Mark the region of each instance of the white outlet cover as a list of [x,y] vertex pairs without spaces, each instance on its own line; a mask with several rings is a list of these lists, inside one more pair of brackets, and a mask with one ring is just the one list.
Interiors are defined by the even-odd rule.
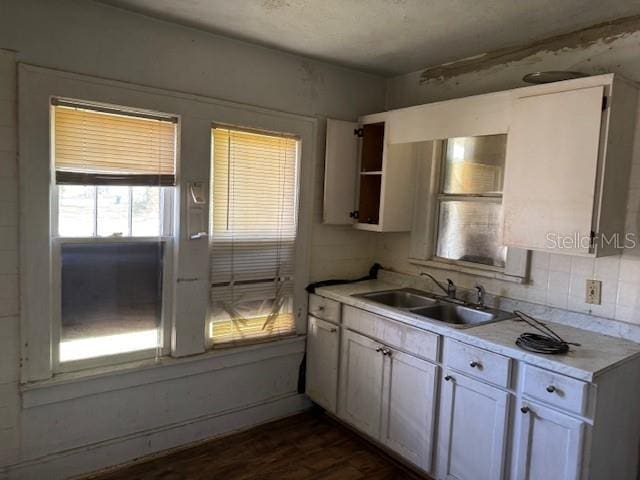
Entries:
[[600,280],[588,279],[587,278],[586,283],[585,302],[588,304],[592,304],[601,305],[601,291],[602,283]]

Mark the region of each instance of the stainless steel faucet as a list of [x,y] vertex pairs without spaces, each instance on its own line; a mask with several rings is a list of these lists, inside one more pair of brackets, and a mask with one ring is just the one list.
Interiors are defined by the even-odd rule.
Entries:
[[446,288],[443,284],[430,274],[426,272],[423,272],[419,275],[429,277],[441,290],[447,294],[447,297],[453,300],[456,300],[456,287],[454,283],[451,279],[447,278],[447,284]]
[[475,288],[476,290],[476,307],[479,308],[483,308],[484,306],[485,294],[485,290],[483,286],[478,284]]

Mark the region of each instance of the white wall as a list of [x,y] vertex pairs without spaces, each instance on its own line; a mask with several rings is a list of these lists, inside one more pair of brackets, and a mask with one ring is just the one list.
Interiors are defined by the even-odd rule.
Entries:
[[[20,338],[19,333],[16,141],[16,103],[15,60],[46,67],[254,105],[297,114],[353,120],[361,114],[379,111],[384,107],[385,81],[375,76],[255,46],[137,15],[89,1],[61,0],[0,0],[0,48],[16,52],[0,51],[0,478],[25,478],[60,477],[89,470],[296,411],[307,404],[296,393],[297,372],[304,347],[302,339],[275,349],[264,347],[241,357],[204,356],[118,375],[105,383],[102,377],[88,381],[72,381],[46,389],[27,388],[20,398],[18,385]],[[317,150],[311,278],[363,275],[373,258],[372,233],[320,225],[321,213],[324,124],[321,120],[318,145],[302,146]],[[13,465],[3,471],[2,465]]]
[[[521,79],[524,74],[535,71],[556,70],[575,70],[593,74],[614,71],[640,83],[640,58],[637,53],[640,40],[640,23],[637,31],[600,39],[581,47],[579,37],[566,39],[566,46],[555,41],[540,45],[540,51],[529,52],[520,59],[497,64],[484,65],[479,61],[471,72],[462,61],[458,69],[455,64],[447,66],[448,75],[425,79],[422,70],[390,79],[387,93],[389,109],[525,86]],[[640,325],[640,247],[633,250],[626,250],[622,256],[603,258],[596,260],[536,252],[532,256],[531,283],[522,285],[435,270],[431,271],[440,278],[450,277],[464,287],[471,288],[479,281],[490,293],[619,320]],[[406,273],[417,273],[421,270],[408,262],[409,234],[385,234],[377,237],[376,258],[382,265]],[[640,222],[640,127],[636,132],[633,163],[630,184],[619,187],[629,189],[629,200],[626,213],[627,231],[638,233]],[[584,304],[585,281],[588,277],[603,280],[602,305]],[[591,32],[581,32],[584,38],[588,38]]]
[[18,375],[20,343],[19,334],[18,242],[18,204],[16,151],[17,139],[16,96],[16,73],[13,53],[0,50],[0,465],[16,460],[18,452],[19,428],[19,412]]

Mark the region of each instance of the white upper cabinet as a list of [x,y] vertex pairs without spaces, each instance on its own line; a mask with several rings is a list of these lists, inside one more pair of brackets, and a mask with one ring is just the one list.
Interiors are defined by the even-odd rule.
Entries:
[[[424,173],[420,167],[426,145],[434,145],[447,138],[508,134],[503,195],[503,244],[509,247],[588,256],[603,256],[619,253],[625,241],[624,229],[637,100],[637,87],[613,73],[427,104],[362,117],[359,124],[328,120],[325,168],[324,222],[332,224],[353,224],[356,228],[381,232],[410,231],[413,224],[414,192],[418,191],[417,207],[424,209],[423,197],[431,195],[438,185],[425,185]],[[423,238],[432,238],[434,221],[413,226]],[[415,242],[411,250],[424,250],[423,242]],[[427,215],[417,210],[416,217],[425,220]]]
[[510,128],[508,133],[503,203],[504,209],[503,243],[508,246],[576,255],[602,256],[616,253],[618,249],[606,240],[619,236],[619,242],[623,241],[626,206],[637,91],[611,74],[574,81],[516,90]]
[[326,134],[326,153],[324,191],[323,223],[330,224],[349,224],[353,223],[352,213],[354,208],[358,162],[358,138],[355,133],[359,127],[358,123],[327,119]]
[[408,231],[411,227],[414,185],[415,154],[414,149],[407,145],[390,147],[387,142],[388,132],[388,124],[385,113],[363,117],[360,124],[327,119],[323,221],[328,224],[352,224],[359,229],[374,231]]

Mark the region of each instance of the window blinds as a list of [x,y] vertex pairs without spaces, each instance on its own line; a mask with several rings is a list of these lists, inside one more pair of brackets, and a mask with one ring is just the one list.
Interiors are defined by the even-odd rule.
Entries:
[[175,184],[176,160],[176,119],[174,118],[124,112],[111,109],[73,104],[57,100],[53,102],[54,118],[54,149],[56,177],[57,184],[130,185],[134,186],[155,185],[169,186]]
[[214,128],[212,133],[213,157],[211,189],[212,211],[210,222],[211,315],[210,332],[214,345],[253,341],[296,332],[293,310],[293,283],[295,244],[297,225],[298,141],[291,137],[225,128]]

